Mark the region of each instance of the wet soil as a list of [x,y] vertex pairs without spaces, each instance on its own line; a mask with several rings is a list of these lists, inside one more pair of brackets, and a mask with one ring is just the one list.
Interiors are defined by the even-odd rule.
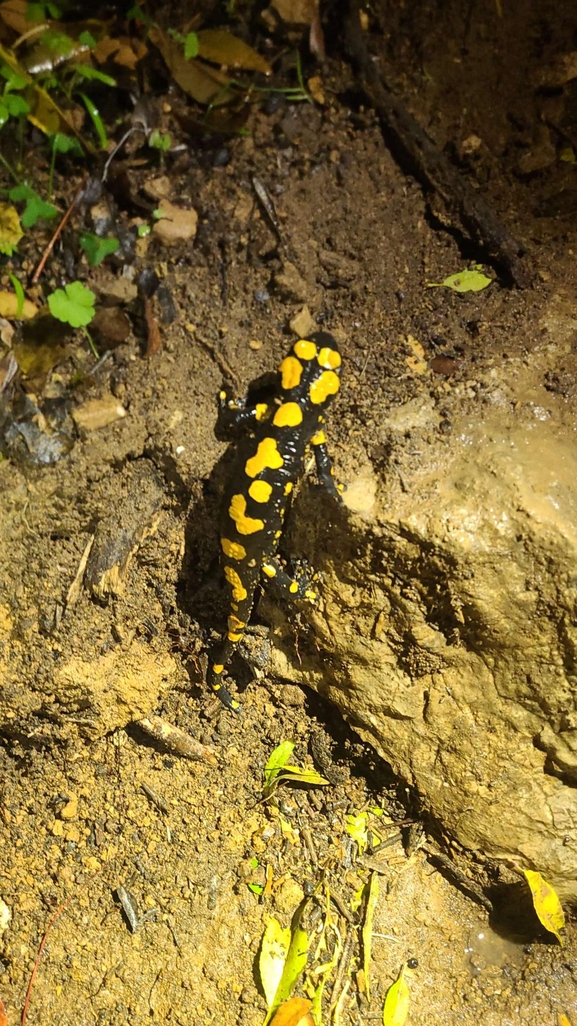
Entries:
[[[574,300],[576,167],[558,155],[570,142],[574,82],[540,88],[544,74],[575,39],[574,13],[556,4],[503,6],[433,5],[418,13],[397,5],[383,12],[377,47],[391,83],[523,242],[535,284],[522,292],[496,282],[483,292],[463,294],[428,287],[485,255],[438,221],[417,182],[398,164],[346,66],[330,61],[323,73],[324,107],[270,99],[250,120],[250,136],[190,146],[166,158],[172,199],[200,215],[195,241],[164,247],[153,237],[139,252],[138,265],[156,268],[176,313],[162,317],[162,349],[144,358],[142,322],[133,317],[133,334],[75,392],[74,404],[114,396],[127,415],[97,430],[75,430],[70,453],[48,468],[34,465],[24,447],[0,463],[1,616],[9,678],[5,707],[16,711],[3,723],[0,894],[11,914],[1,939],[0,992],[12,1024],[19,1016],[42,936],[56,911],[32,994],[28,1022],[60,1024],[261,1023],[267,1010],[257,972],[259,945],[270,914],[287,926],[300,902],[323,878],[333,895],[332,916],[341,936],[351,935],[351,980],[339,1014],[346,1023],[380,1017],[385,992],[410,958],[410,1022],[508,1024],[577,1021],[577,937],[571,924],[563,951],[535,924],[524,889],[501,867],[476,867],[472,853],[448,851],[458,875],[432,857],[443,831],[428,823],[436,842],[414,844],[408,830],[422,815],[418,802],[316,695],[255,677],[240,658],[232,665],[244,712],[238,719],[218,707],[202,685],[206,646],[224,624],[225,610],[217,562],[219,501],[232,456],[214,434],[215,398],[228,369],[239,392],[277,366],[293,337],[288,323],[306,304],[318,325],[334,332],[344,350],[344,386],[330,417],[329,439],[339,478],[346,481],[365,460],[383,474],[392,459],[378,427],[392,408],[419,397],[450,408],[478,370],[498,376],[508,359],[531,350],[541,339],[540,319],[556,297],[568,305]],[[69,598],[84,551],[98,524],[135,523],[133,552],[119,594],[97,598],[86,586]],[[276,744],[295,740],[295,762],[315,764],[330,782],[322,788],[282,788],[271,803],[261,802],[263,767]],[[215,751],[216,763],[184,760],[155,743],[133,723],[153,711]],[[374,923],[369,1001],[352,901],[374,871],[381,882]],[[364,863],[346,831],[346,816],[377,807],[376,834],[390,843]],[[331,506],[323,499],[303,556],[318,566],[331,552]],[[94,359],[76,349],[42,388],[53,397]],[[281,250],[255,199],[252,176],[262,179],[275,204],[285,245]],[[575,348],[549,386],[572,402],[577,358]],[[291,531],[307,509],[306,486],[293,504],[284,553],[290,555]],[[139,923],[133,932],[117,895],[119,886],[131,892]],[[87,271],[87,283],[107,294],[111,271]],[[305,921],[315,950],[319,934],[315,898]],[[492,917],[478,901],[479,880],[497,901]],[[143,185],[159,176],[158,166],[133,171]],[[306,610],[294,615],[294,644],[306,622]],[[266,617],[256,608],[255,637],[262,637]]]

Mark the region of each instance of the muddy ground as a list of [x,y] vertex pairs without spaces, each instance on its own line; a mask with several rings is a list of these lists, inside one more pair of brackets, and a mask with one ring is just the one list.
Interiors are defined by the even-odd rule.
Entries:
[[[381,11],[375,42],[390,82],[525,245],[533,286],[520,292],[497,280],[484,292],[464,294],[428,287],[485,256],[433,217],[420,185],[396,162],[348,67],[338,60],[338,23],[327,37],[336,54],[322,71],[324,106],[270,99],[252,115],[247,137],[190,144],[165,160],[171,200],[200,214],[195,239],[168,247],[153,237],[139,252],[137,267],[154,266],[168,295],[160,352],[143,357],[144,326],[129,305],[133,332],[88,379],[92,355],[78,344],[42,386],[44,396],[62,399],[79,369],[85,374],[72,403],[113,396],[127,413],[105,428],[74,430],[70,453],[48,468],[32,464],[26,453],[16,450],[0,463],[1,605],[8,707],[19,710],[3,723],[0,894],[12,915],[2,936],[0,993],[12,1025],[20,1014],[42,935],[55,911],[67,903],[51,930],[32,994],[28,1022],[53,1024],[262,1023],[266,1008],[255,965],[268,915],[287,925],[304,895],[324,877],[336,898],[334,921],[351,936],[351,984],[340,1007],[341,1022],[380,1019],[385,991],[410,958],[411,1023],[507,1025],[577,1021],[577,937],[571,924],[564,951],[536,925],[524,892],[496,869],[489,881],[496,911],[490,915],[466,880],[475,878],[473,854],[452,851],[461,879],[413,840],[412,826],[420,820],[419,802],[314,694],[253,676],[241,659],[233,667],[244,710],[240,718],[221,709],[202,684],[206,646],[225,622],[217,558],[219,499],[232,456],[214,436],[215,397],[228,367],[241,390],[276,367],[294,336],[288,323],[306,304],[317,324],[334,332],[344,351],[343,389],[329,419],[330,447],[343,482],[367,459],[385,475],[391,453],[373,444],[374,428],[394,407],[421,396],[442,406],[477,371],[498,373],[510,357],[529,352],[541,339],[540,319],[556,298],[574,300],[577,172],[567,155],[575,130],[575,80],[551,86],[560,56],[576,44],[574,11],[555,4],[453,5],[416,12],[402,5]],[[150,531],[139,534],[120,594],[100,601],[85,587],[70,595],[86,545],[98,526],[139,522],[139,503]],[[331,781],[323,788],[282,788],[272,803],[261,802],[263,768],[275,744],[295,740],[295,762],[313,762]],[[369,1002],[351,901],[372,870],[379,875]],[[165,751],[132,722],[153,711],[216,752],[197,763]],[[346,834],[346,815],[377,806],[385,811],[372,826],[389,844],[364,863]],[[331,501],[325,499],[305,556],[317,564],[331,558]],[[282,225],[283,251],[255,201],[252,176],[265,182]],[[572,403],[577,360],[574,351],[549,386]],[[132,892],[142,921],[132,933],[118,900],[119,885]],[[88,285],[107,296],[120,270],[85,270]],[[306,494],[307,484],[292,506],[285,555]],[[142,188],[161,175],[157,165],[134,171]],[[307,912],[310,935],[319,928],[315,900]],[[308,613],[295,613],[295,645]],[[57,271],[47,271],[47,287],[61,283]],[[428,823],[439,844],[443,829]]]

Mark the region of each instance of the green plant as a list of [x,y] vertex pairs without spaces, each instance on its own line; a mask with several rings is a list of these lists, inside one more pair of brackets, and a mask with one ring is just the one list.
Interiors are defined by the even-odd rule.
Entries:
[[8,195],[10,200],[14,202],[25,201],[25,208],[21,218],[21,224],[24,229],[34,227],[39,220],[43,218],[50,220],[57,216],[58,212],[57,208],[52,204],[42,199],[40,195],[25,182],[22,182],[10,189]]
[[118,238],[104,238],[92,233],[86,232],[81,235],[79,239],[80,245],[86,255],[88,263],[92,267],[96,267],[100,265],[107,256],[117,251],[120,245]]
[[95,315],[94,303],[96,298],[92,290],[78,280],[68,284],[62,289],[57,289],[48,296],[48,306],[53,317],[62,322],[77,328],[82,328],[91,349],[96,358],[100,357],[92,338],[86,327],[93,319]]

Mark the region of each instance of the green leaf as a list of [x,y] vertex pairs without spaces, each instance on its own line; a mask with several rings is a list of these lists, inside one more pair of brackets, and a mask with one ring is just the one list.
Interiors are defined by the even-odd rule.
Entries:
[[263,885],[258,884],[254,883],[248,883],[247,885],[249,890],[253,893],[259,896],[263,893],[264,889]]
[[261,946],[259,961],[259,973],[268,1008],[272,1007],[282,976],[289,948],[291,936],[290,928],[283,928],[276,918],[271,917],[266,927]]
[[306,966],[308,955],[308,936],[300,923],[309,899],[305,899],[294,914],[290,929],[284,929],[274,917],[270,919],[263,938],[259,960],[259,972],[268,1007],[268,1013],[263,1026],[268,1022],[276,1009],[289,998],[299,977]]
[[91,290],[78,280],[67,285],[62,289],[58,289],[48,296],[48,303],[51,314],[57,319],[74,327],[80,327],[89,324],[93,319],[95,312],[94,308],[95,296]]
[[16,318],[20,319],[23,311],[25,299],[25,295],[23,287],[20,281],[14,275],[10,273],[9,278],[13,286],[17,299],[17,307]]
[[25,183],[21,183],[9,190],[9,198],[13,201],[19,201],[24,200],[26,205],[21,220],[22,226],[26,229],[34,226],[40,218],[44,218],[49,220],[57,216],[58,210],[54,205],[43,200],[38,193]]
[[91,49],[96,48],[97,42],[93,35],[89,31],[85,30],[79,35],[78,40],[82,45],[90,47]]
[[478,268],[467,270],[448,276],[440,283],[427,283],[427,287],[445,287],[459,293],[474,292],[478,292],[483,290],[491,284],[493,280],[482,273]]
[[84,103],[96,131],[101,149],[106,149],[108,144],[108,139],[105,127],[98,109],[91,99],[84,93],[78,93]]
[[194,32],[189,32],[184,39],[184,53],[186,59],[191,59],[197,57],[199,53],[199,42],[198,35]]
[[169,151],[172,142],[170,133],[161,133],[158,129],[154,129],[150,134],[148,141],[149,146],[163,152]]
[[1,129],[5,123],[9,120],[10,114],[8,109],[1,100],[0,102],[0,127]]
[[104,84],[112,87],[116,87],[116,80],[110,76],[91,66],[92,65],[78,64],[75,67],[75,75],[82,79],[90,81],[98,81]]
[[56,132],[52,137],[52,145],[54,152],[64,154],[71,152],[82,155],[83,151],[77,139],[74,137],[61,132]]
[[117,251],[120,245],[119,240],[115,238],[102,238],[93,233],[83,233],[79,239],[80,245],[86,255],[88,262],[91,267],[96,267],[100,265],[107,256]]
[[15,117],[28,114],[30,111],[30,107],[23,97],[17,94],[6,93],[3,98],[3,102],[8,109],[10,116]]
[[555,935],[561,946],[564,946],[564,940],[559,932],[565,927],[564,913],[558,897],[554,889],[540,873],[524,869],[524,875],[530,888],[533,904],[537,915],[541,923],[547,930]]
[[264,769],[264,792],[272,793],[272,789],[276,778],[281,770],[286,764],[293,752],[295,747],[294,743],[290,741],[285,741],[276,747],[271,754]]
[[387,992],[383,1012],[383,1026],[404,1026],[408,1016],[410,997],[408,985],[405,979],[405,967],[403,967],[398,978],[392,985]]

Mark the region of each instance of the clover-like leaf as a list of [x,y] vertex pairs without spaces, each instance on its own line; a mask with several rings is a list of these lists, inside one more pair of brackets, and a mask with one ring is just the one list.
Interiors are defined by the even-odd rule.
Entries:
[[85,326],[91,322],[95,314],[94,304],[95,300],[95,294],[79,280],[66,285],[64,289],[57,289],[48,298],[48,303],[51,314],[57,319],[74,327]]

